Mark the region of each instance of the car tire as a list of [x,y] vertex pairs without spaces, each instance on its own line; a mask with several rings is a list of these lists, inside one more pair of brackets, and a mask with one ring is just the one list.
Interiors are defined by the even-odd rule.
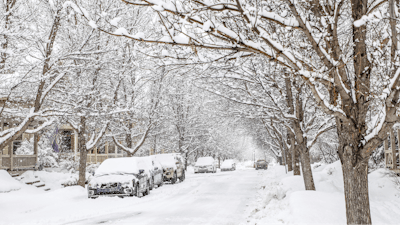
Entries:
[[175,184],[177,180],[177,174],[175,170],[173,177],[172,179],[171,177],[171,184]]
[[149,195],[150,184],[148,180],[146,190],[143,194],[143,196],[145,196]]
[[183,170],[181,177],[180,178],[180,182],[183,182],[185,179],[185,173]]
[[137,182],[135,190],[136,194],[135,192],[136,197],[140,198],[139,186],[139,182],[138,184]]
[[152,182],[150,182],[151,184],[149,188],[151,190],[153,190],[155,185],[154,182],[154,177],[150,178],[152,179]]

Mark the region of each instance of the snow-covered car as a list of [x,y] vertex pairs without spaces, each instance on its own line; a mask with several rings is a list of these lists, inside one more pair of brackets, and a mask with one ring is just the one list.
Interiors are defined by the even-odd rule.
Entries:
[[170,153],[172,154],[161,154],[153,155],[154,158],[159,161],[159,162],[162,166],[163,170],[163,180],[166,181],[171,182],[172,184],[176,183],[178,179],[182,182],[185,178],[185,170],[184,165],[182,159],[183,159],[179,154],[175,153]]
[[98,168],[95,172],[95,174],[88,184],[87,188],[88,194],[88,198],[96,198],[100,196],[117,196],[121,197],[128,196],[135,196],[140,197],[144,195],[148,195],[150,192],[150,186],[148,174],[145,171],[147,166],[144,160],[140,157],[128,157],[124,158],[116,158],[106,159]]
[[163,169],[161,165],[157,159],[155,157],[151,156],[145,156],[147,157],[142,157],[144,160],[147,166],[146,170],[150,171],[149,172],[150,190],[151,190],[156,187],[155,186],[159,187],[163,185]]
[[255,167],[256,167],[256,170],[261,169],[268,169],[268,162],[267,164],[266,160],[260,159],[262,160],[257,160]]
[[236,164],[234,160],[230,159],[229,159],[227,160],[226,160],[222,163],[220,169],[221,167],[221,171],[231,171],[236,170]]
[[197,173],[202,173],[207,172],[216,173],[217,169],[216,170],[216,165],[215,160],[211,157],[202,157],[198,158],[195,164],[194,168],[194,172]]

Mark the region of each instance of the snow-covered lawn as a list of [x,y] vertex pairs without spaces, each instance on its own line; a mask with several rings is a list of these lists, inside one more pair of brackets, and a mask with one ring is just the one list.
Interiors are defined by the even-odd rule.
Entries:
[[257,172],[253,169],[247,169],[228,172],[218,172],[214,174],[194,174],[192,168],[187,173],[186,181],[174,185],[166,184],[162,187],[151,191],[150,195],[141,198],[131,197],[121,199],[117,197],[104,197],[96,199],[88,199],[86,189],[76,186],[61,188],[60,183],[67,178],[68,174],[41,172],[35,172],[41,179],[46,181],[46,185],[52,186],[52,191],[46,192],[37,188],[23,184],[20,190],[7,193],[0,193],[0,212],[1,224],[96,224],[100,223],[111,224],[229,224],[246,223],[246,207],[256,199],[257,187],[261,173]]
[[[345,202],[343,190],[343,182],[341,166],[339,161],[332,164],[319,166],[313,170],[314,179],[317,191],[305,191],[303,179],[301,176],[294,177],[292,171],[286,174],[283,166],[270,166],[267,171],[260,171],[262,179],[258,185],[258,195],[257,199],[248,209],[246,213],[248,216],[248,224],[346,224],[345,207]],[[400,224],[400,190],[396,188],[392,177],[387,176],[387,170],[380,169],[373,172],[369,175],[369,190],[371,206],[372,220],[372,224]]]

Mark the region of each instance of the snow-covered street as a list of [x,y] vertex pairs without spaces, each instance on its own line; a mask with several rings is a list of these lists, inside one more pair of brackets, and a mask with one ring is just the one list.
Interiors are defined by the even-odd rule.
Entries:
[[223,172],[200,174],[195,174],[190,170],[185,181],[174,185],[166,184],[162,187],[151,191],[150,195],[141,198],[131,197],[122,198],[114,197],[104,197],[96,199],[88,199],[86,190],[78,186],[57,189],[48,192],[29,186],[24,186],[21,190],[8,193],[0,193],[0,212],[1,224],[238,224],[246,222],[246,206],[254,201],[257,191],[257,184],[262,173],[250,168],[231,172]]

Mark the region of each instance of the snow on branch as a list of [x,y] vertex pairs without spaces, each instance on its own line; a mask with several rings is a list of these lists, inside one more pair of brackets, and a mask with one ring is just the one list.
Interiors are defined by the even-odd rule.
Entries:
[[152,126],[150,125],[148,125],[146,130],[143,134],[140,140],[136,145],[134,148],[129,148],[121,144],[116,140],[115,136],[113,136],[113,140],[116,145],[123,150],[133,155],[137,152],[144,143]]
[[284,18],[279,15],[276,13],[272,12],[268,12],[262,11],[260,14],[261,18],[263,18],[277,23],[281,25],[291,27],[298,28],[299,26],[299,25],[298,21],[294,18]]
[[35,129],[29,130],[28,128],[25,132],[25,133],[32,134],[36,133],[48,126],[50,126],[55,120],[54,118],[45,122],[37,128]]
[[94,133],[92,137],[86,144],[86,150],[90,150],[94,148],[95,146],[105,133],[108,127],[110,122],[108,120],[106,124],[105,124],[95,140],[94,139],[94,135],[95,137]]

